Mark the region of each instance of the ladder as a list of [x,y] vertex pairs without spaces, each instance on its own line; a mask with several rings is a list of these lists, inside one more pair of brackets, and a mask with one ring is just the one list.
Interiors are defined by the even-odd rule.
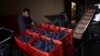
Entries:
[[88,26],[94,15],[96,11],[96,9],[88,9],[84,15],[79,22],[75,28],[73,32],[73,38],[78,39],[80,39],[81,41],[82,37],[83,33],[84,33]]

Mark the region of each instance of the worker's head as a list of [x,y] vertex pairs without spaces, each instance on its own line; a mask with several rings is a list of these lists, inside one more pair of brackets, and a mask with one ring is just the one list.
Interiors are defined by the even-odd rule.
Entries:
[[29,17],[30,13],[30,9],[28,8],[24,8],[22,13],[24,17]]

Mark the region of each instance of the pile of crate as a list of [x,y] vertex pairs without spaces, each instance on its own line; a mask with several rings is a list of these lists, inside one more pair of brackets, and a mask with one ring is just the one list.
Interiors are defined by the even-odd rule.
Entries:
[[41,23],[33,27],[30,28],[32,29],[26,29],[26,31],[22,33],[15,36],[15,38],[16,42],[19,47],[30,55],[33,56],[74,56],[74,52],[73,41],[73,37],[72,39],[73,35],[72,29],[61,27],[48,24],[44,23]]

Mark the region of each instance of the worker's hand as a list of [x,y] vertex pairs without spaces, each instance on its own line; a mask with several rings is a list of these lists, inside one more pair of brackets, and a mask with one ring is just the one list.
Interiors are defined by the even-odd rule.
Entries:
[[37,24],[34,20],[31,24],[32,26],[37,25]]
[[35,25],[35,22],[30,23],[33,25]]

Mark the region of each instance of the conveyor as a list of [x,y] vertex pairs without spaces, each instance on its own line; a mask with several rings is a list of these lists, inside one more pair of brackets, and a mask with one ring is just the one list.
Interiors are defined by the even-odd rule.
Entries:
[[88,9],[83,16],[77,25],[74,30],[73,37],[76,39],[82,39],[82,37],[84,33],[92,19],[96,11],[96,9]]

